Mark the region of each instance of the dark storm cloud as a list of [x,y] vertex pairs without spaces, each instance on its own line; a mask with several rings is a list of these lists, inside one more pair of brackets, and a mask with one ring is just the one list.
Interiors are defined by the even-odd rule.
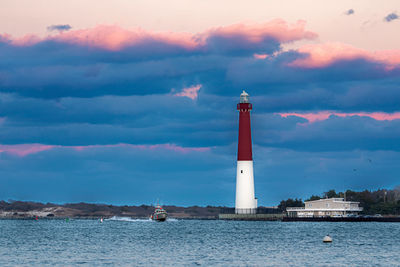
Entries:
[[[25,49],[3,46],[5,58],[0,65],[4,79],[0,80],[1,92],[16,92],[20,94],[42,98],[54,98],[66,96],[85,97],[103,95],[138,95],[160,93],[167,93],[173,88],[179,87],[186,83],[192,83],[197,79],[223,82],[223,76],[227,66],[232,62],[232,57],[218,54],[207,54],[196,52],[189,54],[186,50],[181,53],[170,51],[158,51],[163,55],[158,55],[157,51],[148,52],[148,56],[139,50],[132,53],[126,50],[120,52],[98,51],[87,51],[68,46],[48,43],[43,47]],[[145,61],[142,57],[147,57]]]
[[383,19],[387,22],[391,22],[391,21],[399,19],[399,16],[395,13],[394,12],[389,14]]
[[[264,60],[258,60],[251,57],[233,57],[226,55],[213,55],[207,54],[171,56],[156,59],[150,56],[148,60],[128,59],[121,54],[121,62],[110,62],[108,56],[99,57],[98,62],[95,55],[86,54],[75,47],[71,51],[71,56],[58,60],[63,64],[57,64],[50,58],[45,58],[52,53],[50,49],[36,60],[27,58],[21,53],[8,54],[0,65],[1,71],[0,76],[1,92],[15,92],[19,94],[38,98],[81,97],[88,97],[106,95],[132,95],[165,94],[170,92],[173,87],[177,89],[194,84],[203,84],[204,88],[202,92],[211,94],[236,96],[241,88],[251,88],[253,95],[267,95],[274,92],[293,92],[307,89],[311,86],[334,87],[346,82],[357,80],[359,85],[368,86],[373,79],[377,81],[399,76],[398,67],[388,71],[383,64],[369,61],[364,59],[344,60],[336,62],[327,67],[315,69],[301,69],[288,66],[291,61],[305,56],[294,51],[282,53]],[[111,54],[120,52],[105,52],[105,54]],[[114,54],[114,61],[119,58]],[[68,49],[64,49],[64,53],[68,53]]]
[[[307,125],[299,125],[295,129],[288,131],[281,131],[277,138],[270,138],[268,131],[258,133],[254,138],[258,138],[263,145],[271,147],[281,147],[303,151],[350,151],[359,149],[364,150],[387,150],[400,151],[400,120],[386,121],[378,121],[372,118],[356,116],[351,116],[343,118],[332,115],[329,119]],[[385,131],[381,129],[391,129]]]
[[356,80],[360,82],[390,78],[391,77],[400,77],[400,68],[395,68],[388,70],[385,65],[379,62],[374,62],[370,60],[362,58],[348,59],[337,60],[326,66],[317,68],[304,68],[288,65],[295,60],[308,56],[291,50],[291,52],[283,53],[265,60],[257,60],[245,58],[234,61],[235,64],[231,64],[227,70],[227,79],[243,86],[254,85],[278,85],[277,90],[281,90],[280,86],[291,86],[291,91],[298,89],[293,85],[315,83],[319,83],[332,84]]
[[211,36],[207,38],[206,43],[205,50],[213,53],[222,54],[228,54],[234,56],[238,56],[251,55],[254,53],[272,54],[272,53],[280,50],[281,45],[280,41],[270,36],[266,36],[257,42],[250,42],[243,36],[239,35],[231,36],[221,36],[216,34]]
[[350,112],[365,111],[372,112],[376,111],[393,112],[399,111],[399,105],[397,100],[400,96],[400,92],[397,85],[400,81],[400,79],[390,79],[386,80],[368,81],[363,82],[359,81],[353,81],[334,83],[328,83],[298,84],[298,90],[292,92],[289,86],[274,87],[274,85],[264,87],[274,92],[277,88],[283,91],[280,93],[272,93],[267,96],[261,96],[254,98],[254,102],[262,112],[277,112],[302,111],[334,110],[346,112]]
[[[68,97],[86,98],[107,95],[118,96],[168,94],[173,90],[178,91],[195,84],[201,84],[202,88],[198,102],[202,105],[204,95],[227,96],[236,96],[242,88],[250,88],[253,95],[265,100],[263,110],[278,111],[290,108],[286,103],[291,103],[293,109],[311,110],[321,108],[323,102],[331,109],[364,109],[388,111],[395,109],[393,102],[388,96],[393,92],[400,73],[398,66],[388,67],[385,63],[376,61],[366,57],[358,57],[350,59],[337,59],[325,66],[310,68],[290,65],[294,61],[307,58],[308,54],[295,51],[281,52],[280,43],[300,39],[314,37],[301,28],[277,34],[273,31],[266,31],[262,28],[250,29],[237,27],[217,29],[206,33],[204,40],[193,43],[193,39],[172,40],[150,35],[132,41],[130,33],[120,32],[121,36],[127,35],[128,41],[126,45],[118,47],[107,39],[100,39],[93,46],[82,41],[78,31],[73,31],[71,37],[48,39],[25,45],[14,45],[10,39],[4,40],[0,44],[0,52],[3,56],[0,65],[0,92],[13,93],[23,96],[45,99],[56,99]],[[94,30],[95,36],[91,31],[83,32],[93,39],[97,36],[108,36],[110,31],[122,31],[111,26]],[[356,91],[363,97],[373,99],[373,104],[366,105],[357,99]],[[253,57],[253,52],[268,55],[266,59],[260,60]],[[382,87],[375,91],[373,87]],[[308,94],[308,99],[301,95]]]
[[316,34],[304,30],[304,23],[300,22],[290,27],[285,22],[278,20],[266,24],[253,26],[235,25],[213,29],[197,35],[184,35],[170,33],[166,35],[140,31],[134,32],[111,26],[100,26],[93,29],[72,31],[42,40],[35,36],[29,39],[13,40],[8,35],[1,36],[0,52],[3,56],[0,65],[0,91],[5,92],[15,92],[22,95],[40,98],[54,98],[70,96],[85,97],[108,95],[142,95],[168,92],[173,88],[179,87],[186,83],[190,84],[197,80],[202,83],[212,82],[214,86],[224,82],[224,74],[236,58],[251,57],[255,54],[272,54],[281,50],[281,44],[298,40],[315,38]]
[[[206,95],[203,101],[196,102],[188,98],[177,97],[170,94],[165,95],[133,96],[129,97],[113,96],[90,98],[65,98],[58,100],[49,100],[1,95],[0,115],[6,118],[0,126],[0,139],[3,144],[26,144],[35,143],[68,146],[102,145],[122,143],[139,145],[172,143],[184,147],[216,147],[234,144],[237,138],[237,115],[235,109],[235,100],[229,97],[215,98]],[[334,116],[320,122],[309,123],[306,119],[294,116],[282,117],[277,114],[273,114],[274,106],[268,107],[266,103],[275,101],[255,97],[253,114],[254,144],[269,147],[279,147],[304,151],[350,151],[355,149],[374,150],[393,150],[400,151],[400,138],[400,120],[380,121],[367,117],[352,116],[343,118]],[[309,108],[311,104],[307,102],[305,106]],[[305,94],[305,101],[310,101]],[[330,104],[334,106],[334,98]]]
[[[294,60],[308,56],[294,51],[289,51],[261,60],[246,56],[232,57],[225,55],[170,56],[156,60],[136,60],[132,62],[91,64],[90,61],[73,65],[48,66],[45,62],[30,69],[12,68],[13,76],[5,75],[4,84],[14,84],[15,88],[1,87],[14,94],[0,94],[0,117],[5,117],[0,138],[4,144],[39,143],[58,145],[84,145],[121,143],[146,144],[173,143],[184,146],[222,146],[230,144],[236,140],[236,121],[235,104],[242,88],[250,88],[256,116],[275,112],[333,110],[345,112],[370,111],[394,112],[399,110],[397,100],[400,96],[398,68],[387,70],[383,64],[364,59],[339,60],[325,67],[304,69],[287,65]],[[275,116],[266,116],[264,123],[256,119],[263,129],[267,124],[275,130],[257,131],[261,137],[256,142],[261,145],[282,147],[302,150],[310,140],[301,138],[295,124],[305,122],[302,118],[285,119]],[[380,136],[373,138],[374,132],[366,131],[366,142],[343,142],[340,146],[324,144],[323,133],[311,143],[310,150],[355,149],[390,149]],[[202,84],[197,100],[173,95],[194,84]],[[281,140],[282,136],[293,134],[293,139]],[[309,135],[318,130],[311,124]],[[348,139],[357,138],[358,133]],[[212,134],[212,139],[206,138]]]
[[50,31],[67,31],[71,29],[72,27],[68,24],[59,24],[57,25],[51,25],[47,27],[47,30]]

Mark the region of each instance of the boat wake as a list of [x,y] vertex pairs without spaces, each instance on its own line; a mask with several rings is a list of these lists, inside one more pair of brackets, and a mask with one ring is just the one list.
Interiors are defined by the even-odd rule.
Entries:
[[150,219],[135,219],[128,217],[124,217],[114,216],[112,217],[104,220],[107,221],[118,221],[135,222],[151,222],[153,221],[149,218]]

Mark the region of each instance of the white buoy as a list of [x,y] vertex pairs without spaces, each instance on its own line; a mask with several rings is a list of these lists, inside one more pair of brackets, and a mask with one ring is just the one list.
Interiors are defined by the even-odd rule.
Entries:
[[101,216],[100,223],[104,222],[103,221],[103,218]]
[[323,238],[323,242],[326,243],[331,243],[332,241],[332,239],[329,234],[327,235]]

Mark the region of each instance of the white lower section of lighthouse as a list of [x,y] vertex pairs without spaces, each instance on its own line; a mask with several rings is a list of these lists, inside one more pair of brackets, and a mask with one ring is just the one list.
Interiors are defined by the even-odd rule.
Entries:
[[235,213],[240,214],[252,214],[256,213],[257,203],[257,199],[255,198],[254,185],[253,164],[253,160],[249,161],[237,161],[236,192]]

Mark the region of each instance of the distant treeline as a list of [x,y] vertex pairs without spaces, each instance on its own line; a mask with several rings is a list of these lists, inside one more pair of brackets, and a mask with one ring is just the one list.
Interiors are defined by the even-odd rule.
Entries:
[[[317,195],[313,195],[305,201],[322,199],[323,198],[344,198],[348,201],[353,201],[360,202],[360,206],[364,208],[361,214],[366,214],[371,215],[375,214],[390,215],[400,215],[400,186],[398,186],[392,190],[382,189],[374,191],[365,190],[360,192],[349,190],[342,192],[337,192],[333,189],[323,193],[321,196]],[[289,199],[281,201],[278,207],[281,211],[285,211],[287,207],[304,207],[304,202],[300,199],[293,199]]]
[[[9,212],[15,212],[15,216],[17,216],[18,212],[41,211],[51,211],[51,214],[47,217],[104,217],[119,216],[142,217],[148,217],[154,210],[154,206],[147,205],[135,206],[130,206],[126,205],[120,206],[103,204],[81,203],[72,203],[62,204],[30,202],[8,200],[10,201],[0,201],[0,211]],[[193,218],[208,218],[217,217],[221,210],[226,209],[226,207],[217,207],[209,206],[203,207],[195,206],[187,207],[169,206],[164,206],[168,213],[173,215],[174,217]]]
[[[24,216],[18,212],[27,212],[35,210],[47,211],[52,212],[46,216],[65,217],[103,217],[118,216],[147,217],[154,211],[154,207],[149,205],[133,206],[121,206],[102,204],[76,203],[68,204],[39,203],[35,202],[15,201],[0,201],[0,212],[11,212],[16,216]],[[337,192],[334,190],[330,190],[320,195],[313,195],[307,200],[316,200],[327,197],[332,198],[336,197],[344,198],[348,201],[355,201],[360,202],[360,206],[364,208],[362,213],[372,215],[376,214],[389,215],[400,215],[400,185],[394,189],[390,190],[383,189],[372,191],[367,190],[359,192],[348,190],[345,192]],[[169,206],[163,206],[172,217],[191,218],[217,218],[219,213],[234,213],[234,208],[209,206],[204,207],[196,206],[187,207]],[[291,199],[282,200],[278,206],[279,212],[286,211],[286,207],[304,207],[304,203],[302,199]],[[274,212],[270,207],[268,213]],[[268,209],[261,207],[259,209]]]

